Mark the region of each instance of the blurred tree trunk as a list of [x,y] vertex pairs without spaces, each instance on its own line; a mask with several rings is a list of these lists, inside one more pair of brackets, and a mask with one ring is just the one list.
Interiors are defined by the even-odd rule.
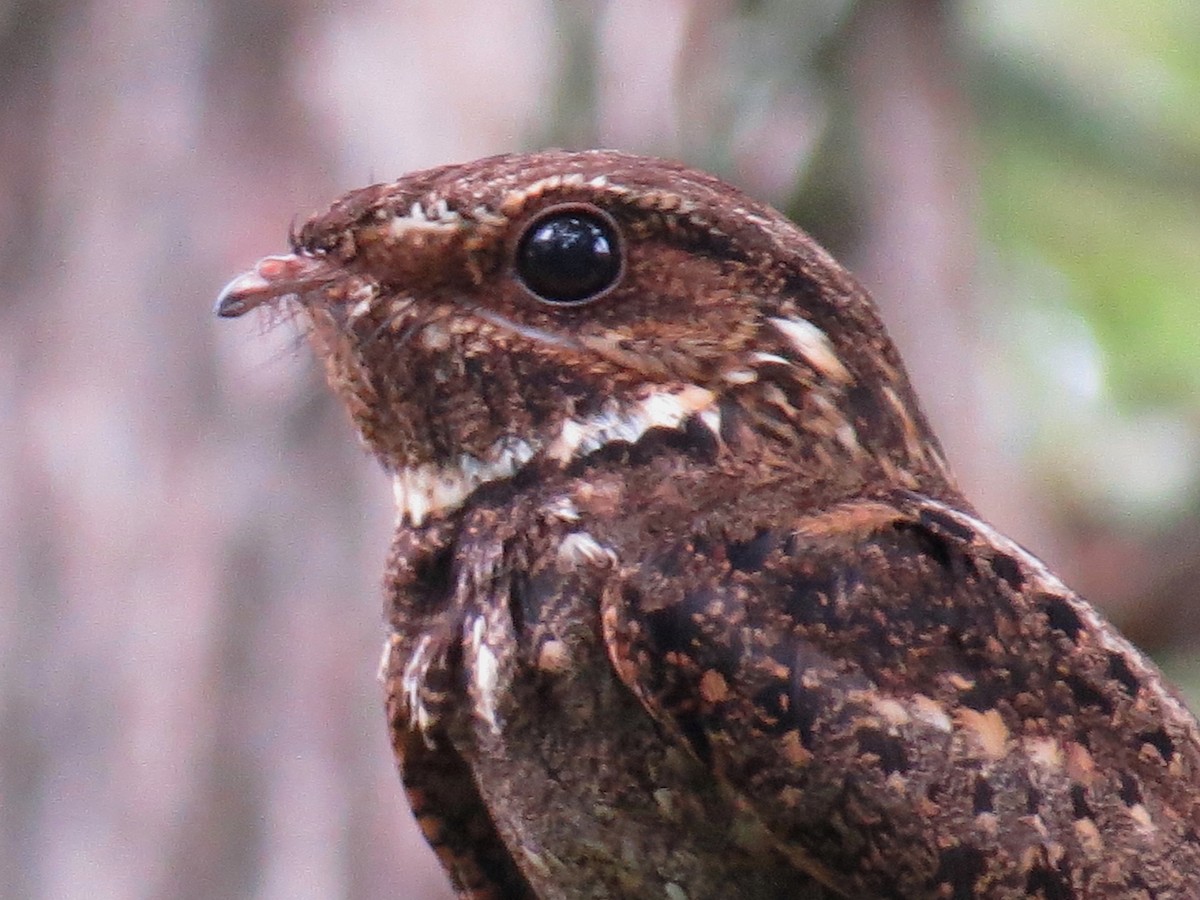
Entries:
[[866,0],[859,4],[847,53],[854,112],[861,138],[867,218],[859,274],[875,295],[960,483],[987,519],[1049,559],[1062,563],[1056,540],[1037,503],[1015,448],[1004,447],[993,412],[1005,402],[983,369],[992,350],[983,335],[976,276],[979,210],[975,125],[952,3],[941,0]]

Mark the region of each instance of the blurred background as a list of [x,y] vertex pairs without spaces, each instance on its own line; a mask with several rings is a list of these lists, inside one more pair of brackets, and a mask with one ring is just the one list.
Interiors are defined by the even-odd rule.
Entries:
[[263,254],[284,249],[288,227],[346,190],[422,167],[520,148],[605,146],[674,157],[713,171],[788,211],[873,289],[964,486],[984,515],[1051,562],[1200,699],[1200,5],[1191,0],[682,0],[320,3],[309,0],[0,0],[0,886],[12,898],[443,898],[450,895],[411,823],[391,762],[374,670],[383,637],[378,586],[391,525],[387,482],[360,450],[294,329],[211,317],[217,289]]

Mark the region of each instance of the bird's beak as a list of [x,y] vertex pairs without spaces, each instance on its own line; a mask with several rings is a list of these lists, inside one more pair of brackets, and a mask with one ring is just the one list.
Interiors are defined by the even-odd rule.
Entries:
[[222,290],[218,296],[214,311],[219,317],[234,318],[263,305],[290,295],[300,295],[335,278],[335,269],[324,258],[293,254],[264,257],[250,270],[234,278]]

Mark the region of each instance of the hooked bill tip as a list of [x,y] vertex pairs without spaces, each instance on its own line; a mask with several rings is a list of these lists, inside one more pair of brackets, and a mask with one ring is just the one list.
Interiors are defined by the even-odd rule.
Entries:
[[266,257],[259,261],[253,269],[235,277],[219,293],[214,309],[215,315],[225,318],[234,318],[268,302],[303,289],[311,284],[311,280],[318,270],[317,261],[292,255]]
[[240,316],[265,299],[265,292],[270,286],[257,272],[250,271],[237,276],[222,289],[217,298],[214,311],[217,316],[225,318],[232,318]]

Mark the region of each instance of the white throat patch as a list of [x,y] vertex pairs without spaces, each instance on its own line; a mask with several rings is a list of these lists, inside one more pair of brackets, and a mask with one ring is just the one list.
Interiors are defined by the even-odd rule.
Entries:
[[540,453],[564,467],[612,442],[634,443],[653,428],[679,429],[694,415],[715,434],[719,434],[720,420],[715,393],[695,385],[689,386],[658,390],[628,404],[615,404],[592,416],[564,421],[556,436],[544,446],[536,446],[519,438],[502,438],[481,457],[463,455],[454,463],[441,465],[428,463],[403,469],[393,474],[393,489],[398,523],[419,526],[432,516],[439,516],[459,509],[474,490],[484,484],[509,478]]
[[609,443],[619,441],[634,443],[652,428],[679,429],[690,416],[715,408],[716,398],[712,391],[692,384],[681,389],[656,391],[635,402],[606,409],[598,414],[581,420],[569,420],[564,423],[556,439],[552,441],[546,451],[547,456],[565,465],[575,459],[589,454]]
[[457,509],[476,488],[485,483],[509,478],[534,456],[535,448],[525,441],[513,438],[505,438],[495,444],[483,459],[468,455],[460,456],[456,464],[447,465],[425,464],[400,470],[393,475],[393,489],[398,522],[421,526],[428,517]]

